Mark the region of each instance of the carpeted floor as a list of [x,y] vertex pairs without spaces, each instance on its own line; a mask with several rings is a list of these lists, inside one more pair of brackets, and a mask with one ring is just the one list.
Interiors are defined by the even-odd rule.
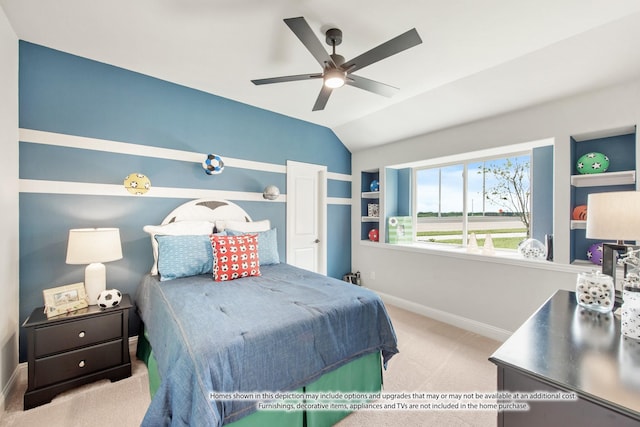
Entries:
[[[384,393],[424,393],[489,392],[496,390],[496,367],[486,359],[499,347],[500,343],[470,332],[414,314],[392,306],[387,307],[397,333],[400,351],[390,362],[384,374]],[[133,373],[130,378],[114,383],[105,380],[90,384],[59,395],[50,403],[27,411],[22,410],[22,397],[26,387],[26,370],[8,399],[5,413],[0,415],[0,426],[44,426],[53,427],[116,426],[121,427],[138,426],[150,401],[146,366],[136,359],[132,350]],[[497,418],[496,411],[442,410],[417,409],[411,410],[359,410],[338,423],[339,427],[430,426],[495,426]],[[392,403],[389,399],[380,403]]]

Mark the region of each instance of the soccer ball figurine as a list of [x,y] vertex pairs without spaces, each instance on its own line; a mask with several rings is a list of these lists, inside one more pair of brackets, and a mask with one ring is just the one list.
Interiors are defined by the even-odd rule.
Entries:
[[609,158],[605,155],[601,153],[594,152],[590,152],[580,157],[576,165],[577,171],[581,174],[592,174],[603,173],[607,171],[609,167],[610,163]]
[[122,299],[122,295],[120,291],[116,289],[111,289],[109,290],[102,291],[99,295],[97,299],[98,306],[103,309],[118,306]]
[[146,193],[151,187],[151,183],[149,178],[142,174],[138,173],[133,173],[124,178],[124,186],[129,193],[136,195],[142,195]]
[[217,155],[213,154],[209,154],[205,160],[202,164],[206,174],[210,175],[217,174],[221,173],[224,168],[224,163],[221,157]]

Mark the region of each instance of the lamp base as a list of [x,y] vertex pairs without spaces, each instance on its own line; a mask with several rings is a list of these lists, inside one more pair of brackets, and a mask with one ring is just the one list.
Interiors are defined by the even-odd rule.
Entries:
[[97,299],[100,293],[106,289],[106,269],[104,264],[100,263],[92,263],[87,266],[85,270],[85,288],[87,295],[89,305],[97,305]]

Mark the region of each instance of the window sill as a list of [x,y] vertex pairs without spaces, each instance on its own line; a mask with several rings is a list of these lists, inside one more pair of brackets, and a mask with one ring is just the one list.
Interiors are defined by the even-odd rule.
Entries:
[[494,254],[490,255],[481,253],[472,253],[463,248],[459,247],[441,245],[424,243],[402,244],[393,244],[363,240],[359,242],[363,246],[368,246],[388,250],[394,250],[418,253],[423,253],[431,255],[456,258],[501,264],[515,265],[524,267],[571,273],[588,272],[597,267],[591,264],[569,265],[543,260],[530,260],[522,258],[516,251],[504,250],[496,249]]

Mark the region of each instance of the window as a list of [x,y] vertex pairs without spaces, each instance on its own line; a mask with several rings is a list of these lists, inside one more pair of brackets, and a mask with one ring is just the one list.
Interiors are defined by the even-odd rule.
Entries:
[[478,244],[481,248],[485,243],[486,236],[490,234],[495,248],[508,249],[516,249],[519,243],[530,235],[530,174],[531,152],[525,152],[497,158],[471,160],[454,164],[415,169],[416,189],[415,193],[416,235],[417,241],[462,246],[468,246],[468,236],[475,235]]

